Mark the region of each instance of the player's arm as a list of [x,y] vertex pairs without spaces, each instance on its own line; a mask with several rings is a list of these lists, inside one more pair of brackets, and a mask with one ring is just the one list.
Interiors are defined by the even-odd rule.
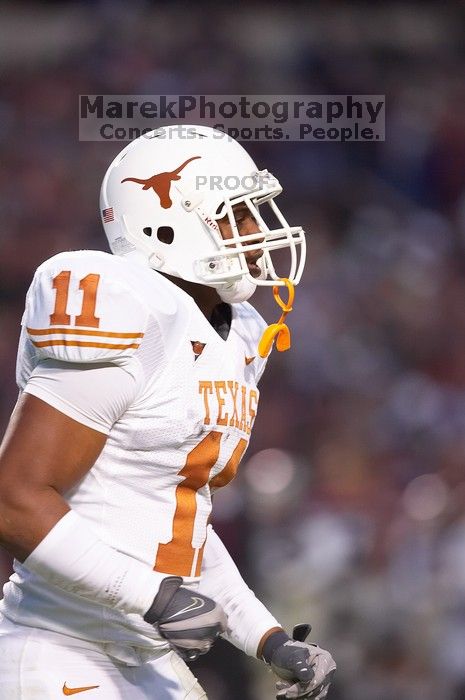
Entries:
[[113,364],[88,365],[45,360],[34,369],[25,387],[12,416],[0,449],[0,542],[31,571],[67,591],[128,613],[145,614],[157,593],[163,577],[141,563],[108,546],[77,512],[71,511],[64,495],[91,469],[104,446],[112,425],[132,401],[137,389],[137,381],[130,373]]
[[274,672],[283,680],[277,682],[278,698],[313,698],[320,700],[326,696],[331,679],[336,667],[330,654],[316,645],[305,644],[303,640],[291,639],[264,605],[259,601],[243,579],[224,545],[211,526],[209,526],[204,553],[200,590],[218,602],[224,609],[228,617],[227,629],[223,635],[226,639],[249,655],[256,656],[272,666]]
[[207,530],[207,536],[202,564],[200,591],[220,602],[228,617],[228,626],[223,636],[234,645],[251,656],[259,656],[265,639],[269,637],[270,631],[278,631],[286,636],[280,624],[261,602],[256,597],[252,590],[248,587],[220,538],[210,524]]
[[33,395],[24,393],[20,398],[13,413],[0,449],[0,532],[1,544],[18,560],[22,562],[27,558],[57,523],[70,509],[62,495],[82,479],[95,462],[105,444],[107,436],[72,419]]

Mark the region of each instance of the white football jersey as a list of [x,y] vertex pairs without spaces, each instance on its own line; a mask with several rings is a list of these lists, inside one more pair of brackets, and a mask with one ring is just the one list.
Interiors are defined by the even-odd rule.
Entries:
[[[93,250],[58,254],[38,267],[26,299],[16,376],[21,390],[29,391],[75,419],[109,434],[99,459],[85,477],[63,496],[72,508],[91,526],[104,543],[154,568],[156,571],[183,577],[186,584],[195,587],[201,575],[202,555],[212,506],[212,491],[230,482],[247,447],[259,400],[257,383],[266,362],[258,354],[258,342],[265,326],[264,321],[248,302],[232,305],[232,323],[226,341],[214,329],[188,294],[151,269],[128,260]],[[151,647],[165,644],[138,615],[126,615],[66,593],[15,563],[15,573],[6,587],[1,611],[14,621],[98,642]],[[50,389],[41,390],[40,373],[65,372],[67,367],[85,380],[94,370],[100,381],[76,399],[55,394],[52,381]],[[115,395],[115,385],[105,386],[106,374],[97,370],[117,366],[121,377],[129,377],[132,388],[131,398],[108,411],[106,404]],[[108,372],[108,381],[115,382],[114,371]]]

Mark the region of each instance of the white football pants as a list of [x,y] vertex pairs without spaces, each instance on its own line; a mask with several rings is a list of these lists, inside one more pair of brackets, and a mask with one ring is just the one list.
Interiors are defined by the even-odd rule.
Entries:
[[64,700],[65,696],[75,695],[85,700],[206,700],[207,696],[188,667],[178,655],[171,651],[140,666],[125,666],[112,659],[100,650],[98,645],[39,629],[18,625],[3,618],[0,627],[0,700]]

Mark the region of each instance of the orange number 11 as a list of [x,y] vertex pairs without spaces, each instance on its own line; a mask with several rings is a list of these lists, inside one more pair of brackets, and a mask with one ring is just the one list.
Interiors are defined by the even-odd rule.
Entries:
[[247,446],[247,441],[241,438],[237,444],[229,460],[223,469],[213,479],[209,480],[210,471],[217,461],[219,456],[222,433],[215,431],[210,431],[191,451],[187,456],[185,465],[178,475],[185,477],[176,487],[176,506],[173,523],[172,537],[169,542],[159,544],[154,569],[160,572],[183,576],[200,576],[203,551],[205,542],[197,550],[193,547],[192,542],[197,511],[197,492],[208,483],[212,488],[219,488],[225,485],[234,478],[241,458]]
[[[76,316],[74,325],[99,328],[100,320],[95,314],[97,289],[100,279],[100,275],[92,273],[81,279],[79,285],[79,289],[83,291],[83,299],[81,313]],[[71,271],[61,271],[53,280],[53,287],[56,291],[55,306],[53,313],[49,315],[51,325],[71,325],[71,316],[66,312],[68,301]]]

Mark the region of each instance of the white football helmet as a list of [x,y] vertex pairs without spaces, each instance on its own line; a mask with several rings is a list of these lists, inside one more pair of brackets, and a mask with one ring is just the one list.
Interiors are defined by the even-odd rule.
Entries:
[[[265,170],[260,171],[242,146],[222,132],[209,127],[176,125],[157,129],[133,141],[116,157],[107,170],[101,188],[100,205],[104,228],[112,252],[119,255],[142,255],[152,269],[190,281],[215,287],[224,301],[233,302],[242,301],[251,296],[256,286],[282,284],[280,278],[287,278],[296,285],[300,281],[305,261],[305,235],[302,227],[290,227],[273,200],[282,190],[278,180]],[[259,232],[244,236],[240,236],[232,208],[239,203],[245,204],[258,224]],[[263,249],[263,255],[258,262],[262,272],[258,280],[250,274],[244,253]],[[277,274],[271,252],[279,249],[289,249],[289,265],[283,274]],[[229,220],[233,236],[223,240],[217,221],[226,216]],[[265,221],[265,206],[279,227],[271,228]]]

